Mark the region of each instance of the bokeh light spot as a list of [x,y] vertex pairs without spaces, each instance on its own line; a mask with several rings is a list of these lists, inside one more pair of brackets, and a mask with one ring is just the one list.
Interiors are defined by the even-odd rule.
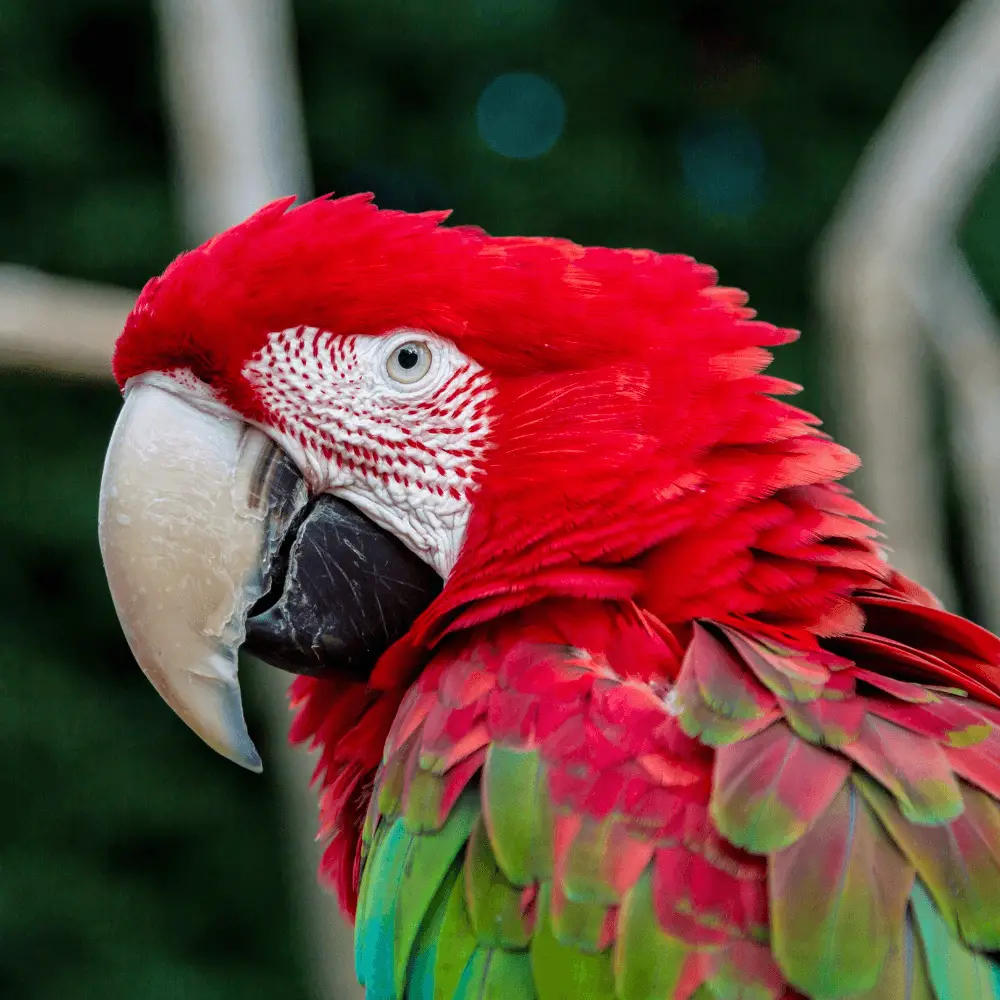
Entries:
[[488,146],[499,154],[510,158],[529,159],[538,157],[549,151],[562,133],[566,117],[565,103],[559,91],[551,82],[535,73],[516,72],[499,75],[485,87],[478,100],[476,111],[476,122],[479,135]]
[[762,139],[757,129],[743,117],[734,113],[703,118],[683,130],[679,138],[680,155],[685,188],[702,213],[711,216],[745,216],[751,214],[761,202],[766,164],[766,156]]

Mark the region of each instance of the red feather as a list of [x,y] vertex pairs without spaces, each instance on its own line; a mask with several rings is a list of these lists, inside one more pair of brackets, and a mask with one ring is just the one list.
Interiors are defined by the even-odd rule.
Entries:
[[[599,834],[622,850],[617,866],[606,856],[593,877],[617,897],[636,881],[653,843],[654,909],[662,930],[713,952],[684,967],[692,988],[736,963],[770,995],[794,996],[782,979],[808,983],[811,967],[782,887],[807,884],[808,867],[798,861],[818,844],[830,869],[850,873],[847,899],[870,857],[898,858],[897,843],[947,913],[952,873],[965,870],[978,892],[977,843],[993,847],[994,802],[1000,788],[1000,639],[939,607],[932,596],[887,566],[871,516],[840,483],[858,460],[819,430],[814,417],[772,397],[796,388],[765,374],[771,350],[795,334],[753,319],[742,293],[716,286],[714,271],[685,257],[577,246],[564,240],[492,237],[476,229],[443,227],[445,214],[379,211],[367,195],[290,207],[285,199],[181,258],[145,287],[115,350],[118,383],[151,370],[190,369],[238,413],[266,429],[275,421],[242,371],[272,332],[310,325],[338,336],[423,327],[447,338],[483,368],[492,393],[474,413],[490,423],[484,468],[467,469],[472,507],[464,545],[440,595],[363,683],[300,680],[293,686],[294,738],[320,745],[321,828],[333,837],[324,862],[348,910],[354,905],[361,823],[379,816],[378,790],[414,809],[414,823],[433,826],[475,781],[490,744],[538,755],[556,825],[555,912],[587,879],[572,859]],[[816,938],[836,965],[851,928],[834,913]],[[599,913],[597,944],[610,945],[619,913],[616,900]],[[991,910],[976,906],[975,939],[996,946]],[[895,895],[859,915],[885,921],[904,907]],[[867,957],[864,987],[879,974],[888,936]],[[772,914],[779,969],[761,947]],[[844,821],[864,812],[863,838],[849,842]],[[963,800],[982,822],[954,818]]]

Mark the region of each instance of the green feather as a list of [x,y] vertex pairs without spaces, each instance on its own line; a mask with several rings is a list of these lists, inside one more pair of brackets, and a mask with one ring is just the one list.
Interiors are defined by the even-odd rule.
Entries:
[[438,946],[433,975],[434,983],[434,1000],[451,1000],[455,996],[465,971],[477,950],[477,942],[468,916],[464,876],[463,870],[459,869],[458,875],[447,899],[438,938]]
[[509,952],[499,949],[479,949],[469,963],[455,993],[454,1000],[532,1000],[536,997],[529,956],[524,952]]
[[405,775],[408,757],[413,750],[413,739],[396,750],[384,763],[378,777],[377,793],[378,811],[384,816],[394,817],[399,814],[405,783]]
[[723,746],[749,738],[767,726],[773,719],[773,713],[754,719],[735,719],[719,714],[704,703],[697,691],[682,693],[683,689],[678,685],[677,705],[679,710],[678,721],[685,734],[710,746]]
[[599,903],[606,906],[619,903],[618,894],[607,877],[609,855],[612,854],[611,836],[620,823],[620,818],[613,814],[600,821],[588,816],[580,817],[579,827],[561,860],[561,883],[567,898],[574,903]]
[[522,912],[521,903],[522,890],[511,884],[499,867],[481,818],[473,829],[466,854],[464,868],[467,903],[472,928],[481,946],[520,949],[526,948],[530,937],[530,927]]
[[554,934],[550,918],[550,885],[543,885],[539,891],[536,929],[530,947],[531,965],[539,1000],[614,1000],[614,981],[609,950],[596,954],[583,953],[559,942]]
[[406,1000],[435,1000],[435,982],[434,977],[441,940],[441,932],[448,902],[461,870],[461,863],[457,858],[437,892],[427,911],[427,919],[422,923],[418,937],[413,947],[406,985]]
[[915,939],[913,925],[912,914],[908,912],[902,927],[900,936],[893,944],[878,983],[870,990],[853,996],[850,1000],[936,1000],[922,952]]
[[362,864],[357,906],[355,914],[355,965],[359,975],[362,967],[364,947],[366,939],[362,930],[368,926],[371,872],[375,865],[367,862],[381,845],[391,824],[382,821],[377,827],[367,848]]
[[773,856],[769,870],[773,951],[790,982],[816,1000],[844,997],[873,988],[879,980],[891,947],[899,938],[913,872],[891,844],[863,798],[850,783],[839,791],[826,811],[798,841]]
[[911,895],[913,911],[919,931],[920,941],[937,1000],[998,1000],[1000,996],[1000,978],[997,967],[987,959],[964,948],[955,938],[922,883],[917,881]]
[[716,827],[730,841],[754,853],[767,854],[794,844],[814,823],[842,788],[851,771],[851,762],[798,738],[784,723],[779,722],[740,743],[720,748],[716,755],[710,811]]
[[756,978],[747,970],[740,967],[738,963],[725,960],[730,957],[724,951],[723,958],[717,961],[710,980],[707,984],[709,996],[714,1000],[777,1000],[785,995],[784,988],[773,982],[766,982]]
[[512,884],[523,887],[552,876],[551,809],[544,769],[536,751],[520,751],[493,745],[488,750],[483,772],[483,802],[484,818],[497,863]]
[[561,944],[586,952],[594,953],[601,950],[601,941],[610,908],[600,903],[579,902],[557,897],[557,892],[553,890],[550,912],[553,933]]
[[478,795],[470,790],[459,799],[439,833],[411,834],[410,848],[400,877],[394,888],[384,884],[380,891],[393,893],[395,904],[393,964],[395,991],[397,998],[403,995],[406,974],[412,948],[427,910],[479,817]]
[[951,931],[970,945],[985,950],[1000,950],[1000,807],[985,794],[963,783],[962,788],[965,812],[950,824],[933,826],[915,824],[905,819],[892,796],[873,781],[856,776],[855,781],[887,830],[914,866]]
[[947,822],[962,814],[964,806],[961,792],[950,763],[941,746],[935,741],[910,732],[885,720],[870,715],[863,723],[858,739],[846,745],[842,751],[868,774],[876,779],[892,794],[904,816],[915,823],[936,825]]
[[796,651],[758,640],[751,640],[733,629],[721,627],[724,632],[739,654],[761,682],[774,694],[783,700],[805,702],[811,701],[823,695],[828,673],[825,669],[809,663]]
[[620,1000],[661,1000],[672,997],[692,951],[681,941],[663,932],[658,923],[653,902],[651,873],[648,869],[625,896],[619,914],[618,932],[613,955],[613,965],[616,991]]
[[432,771],[418,765],[411,777],[405,791],[404,802],[404,817],[408,828],[415,832],[430,832],[438,830],[446,820],[447,816],[442,809],[442,805],[445,788],[445,779]]
[[454,992],[448,1000],[480,1000],[480,995],[488,970],[491,951],[485,948],[476,948],[467,962],[457,983]]
[[758,684],[730,647],[722,643],[703,625],[696,623],[674,691],[675,704],[680,710],[679,721],[687,734],[711,745],[721,745],[744,739],[766,727],[778,714],[774,697]]
[[853,698],[847,701],[834,697],[834,692],[827,691],[823,698],[808,702],[783,702],[781,706],[785,719],[798,735],[809,742],[839,749],[856,739],[864,714],[864,706],[860,699]]
[[526,951],[518,952],[494,951],[491,960],[482,995],[483,1000],[535,1000],[537,995],[531,969],[531,961]]

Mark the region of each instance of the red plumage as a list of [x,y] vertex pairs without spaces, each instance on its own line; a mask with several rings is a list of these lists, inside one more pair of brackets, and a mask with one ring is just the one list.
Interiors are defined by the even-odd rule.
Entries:
[[[874,519],[839,482],[858,465],[855,457],[817,429],[817,418],[776,398],[798,388],[764,374],[772,349],[796,334],[754,319],[741,292],[715,286],[715,272],[685,257],[580,246],[560,239],[493,238],[476,229],[443,227],[444,215],[379,211],[363,196],[290,207],[282,200],[179,260],[146,286],[115,353],[118,382],[148,370],[190,367],[238,411],[266,426],[270,415],[241,372],[271,332],[304,324],[339,334],[374,334],[414,326],[450,339],[491,377],[490,442],[462,550],[440,596],[380,662],[368,684],[298,678],[292,690],[298,714],[291,737],[319,744],[326,865],[348,910],[355,907],[361,823],[380,813],[370,789],[388,788],[403,803],[423,766],[445,777],[436,807],[441,817],[482,768],[489,744],[538,749],[547,767],[555,823],[553,909],[557,920],[578,839],[608,816],[621,825],[603,877],[619,896],[650,863],[660,928],[692,944],[727,948],[688,971],[695,985],[713,962],[741,962],[778,996],[785,982],[763,947],[776,885],[797,878],[791,844],[822,820],[833,833],[823,848],[831,872],[862,864],[839,839],[845,816],[859,814],[873,832],[888,808],[863,782],[873,778],[891,791],[905,814],[944,821],[967,787],[1000,793],[996,725],[1000,718],[1000,640],[939,608],[931,596],[890,569],[878,546]],[[785,818],[764,830],[747,811],[763,802]],[[850,775],[859,774],[867,805],[856,806]],[[612,941],[616,916],[612,906],[598,945]],[[875,833],[856,850],[889,853]],[[739,848],[719,834],[719,825],[744,837]],[[883,900],[887,920],[899,902],[890,894]]]

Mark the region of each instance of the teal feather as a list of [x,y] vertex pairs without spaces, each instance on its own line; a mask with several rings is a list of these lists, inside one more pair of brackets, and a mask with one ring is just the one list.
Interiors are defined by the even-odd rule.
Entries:
[[461,859],[456,859],[447,875],[439,887],[431,904],[413,947],[407,978],[405,1000],[435,1000],[435,972],[441,940],[441,932],[448,902],[461,871]]
[[356,952],[358,956],[356,970],[359,981],[365,988],[368,1000],[380,1000],[394,996],[392,978],[395,930],[395,911],[398,886],[402,879],[413,838],[400,819],[388,829],[378,849],[370,852],[366,866],[365,915],[363,921],[356,923]]
[[[358,895],[358,903],[355,914],[355,967],[359,975],[364,959],[364,947],[366,939],[361,930],[367,926],[370,894],[368,890],[370,879],[370,873],[375,866],[367,864],[363,860]],[[365,858],[370,857],[382,843],[390,826],[385,822],[381,822],[376,828],[369,844],[365,845]]]
[[446,898],[441,892],[479,814],[478,796],[470,791],[458,801],[440,832],[417,833],[410,831],[402,816],[394,821],[382,838],[374,841],[365,864],[356,929],[356,971],[370,998],[402,998],[406,989],[406,977],[413,949],[425,919],[433,919],[435,901],[442,907]]
[[404,992],[406,975],[412,949],[422,922],[450,868],[464,846],[479,815],[478,795],[469,791],[456,804],[441,830],[433,833],[411,834],[411,843],[406,864],[397,884],[383,886],[382,891],[390,892],[395,901],[394,979],[396,996],[401,997]]
[[931,982],[938,1000],[1000,1000],[1000,970],[996,964],[986,957],[968,950],[954,937],[923,884],[917,880],[911,895],[911,904]]

